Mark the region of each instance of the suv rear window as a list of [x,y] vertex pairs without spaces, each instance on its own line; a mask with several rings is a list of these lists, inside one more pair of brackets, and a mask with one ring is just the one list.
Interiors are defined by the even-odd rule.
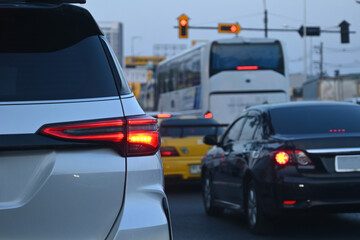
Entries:
[[89,98],[117,96],[117,92],[115,82],[100,40],[98,36],[92,36],[70,47],[53,52],[31,53],[0,53],[0,82],[1,86],[0,91],[0,101],[24,101],[51,100]]
[[360,126],[358,123],[360,120],[360,107],[356,105],[350,105],[348,106],[344,105],[336,106],[317,106],[305,107],[283,108],[269,110],[274,133],[283,135],[304,134],[337,133],[360,133]]
[[[87,10],[73,5],[65,4],[56,5],[46,4],[22,4],[16,5],[5,5],[0,7],[0,26],[2,33],[0,40],[0,101],[31,101],[77,99],[107,97],[118,96],[116,84],[110,62],[104,50],[105,46],[100,38],[102,34],[93,18]],[[122,78],[120,91],[127,90]]]

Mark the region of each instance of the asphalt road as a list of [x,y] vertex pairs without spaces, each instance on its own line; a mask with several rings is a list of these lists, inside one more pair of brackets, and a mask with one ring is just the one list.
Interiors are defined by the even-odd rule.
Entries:
[[343,239],[360,239],[360,213],[353,214],[309,215],[288,217],[280,220],[276,223],[271,234],[267,236],[253,236],[247,229],[245,218],[239,215],[229,212],[220,217],[209,217],[205,214],[202,203],[202,199],[199,185],[187,184],[173,184],[167,186],[166,190],[169,201],[174,238],[174,240],[210,240],[215,239],[219,240],[238,239]]

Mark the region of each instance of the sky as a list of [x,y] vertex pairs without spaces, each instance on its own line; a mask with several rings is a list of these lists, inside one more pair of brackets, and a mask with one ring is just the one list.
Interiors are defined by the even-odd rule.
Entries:
[[[131,49],[133,44],[135,55],[146,56],[153,55],[153,44],[185,44],[190,48],[192,40],[211,40],[234,37],[232,35],[219,33],[215,30],[207,30],[189,29],[189,39],[179,39],[177,29],[173,28],[178,24],[177,19],[182,13],[190,17],[189,26],[209,26],[216,27],[218,23],[233,23],[237,22],[243,27],[263,28],[264,4],[263,0],[144,0],[132,0],[128,1],[116,0],[87,0],[86,4],[82,6],[88,9],[97,21],[118,21],[123,23],[124,29],[124,48],[125,56],[131,55]],[[322,33],[320,37],[307,38],[308,66],[308,72],[319,73],[318,63],[320,57],[315,48],[320,42],[324,42],[324,68],[330,76],[334,76],[334,70],[339,69],[341,74],[352,73],[360,73],[360,4],[353,0],[306,0],[306,10],[307,26],[319,26],[324,30],[340,30],[336,26],[345,19],[350,23],[350,30],[357,32],[350,35],[350,44],[341,44],[339,33],[334,34]],[[303,24],[304,14],[304,0],[266,0],[269,22],[269,28],[293,28],[297,29]],[[290,73],[303,73],[303,40],[297,32],[280,33],[276,32],[269,32],[269,37],[281,40],[285,43],[290,63]],[[264,32],[241,31],[239,36],[248,37],[264,37]]]

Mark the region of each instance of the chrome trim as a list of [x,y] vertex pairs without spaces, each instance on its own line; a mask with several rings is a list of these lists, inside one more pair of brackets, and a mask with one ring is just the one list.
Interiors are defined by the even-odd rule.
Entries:
[[309,149],[305,151],[312,154],[329,153],[341,153],[356,152],[360,152],[360,148],[332,148],[328,149]]
[[238,188],[242,186],[242,184],[240,183],[222,182],[224,181],[213,181],[213,184],[220,185],[225,185],[233,187],[237,187]]
[[217,199],[213,200],[217,203],[226,205],[234,209],[240,209],[241,207],[241,205],[225,201],[221,200],[215,200]]
[[121,99],[130,98],[134,97],[134,94],[132,93],[124,95],[122,95],[120,97]]
[[114,96],[112,97],[92,98],[77,99],[59,100],[50,100],[30,101],[21,101],[5,102],[1,102],[0,100],[0,106],[7,105],[25,105],[44,104],[53,104],[70,103],[89,102],[100,101],[119,100],[119,98],[118,96]]

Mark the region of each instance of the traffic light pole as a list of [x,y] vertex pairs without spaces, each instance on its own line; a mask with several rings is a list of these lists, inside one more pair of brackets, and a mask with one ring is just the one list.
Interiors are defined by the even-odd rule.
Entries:
[[264,4],[264,28],[265,38],[269,37],[268,36],[268,12],[266,6],[266,0],[263,0]]
[[306,35],[307,37],[306,19],[306,0],[302,0],[304,1],[304,10],[303,8],[304,14],[304,21],[303,25],[304,31],[303,35],[304,47],[304,58],[303,56],[304,64],[304,82],[307,82],[307,40]]

